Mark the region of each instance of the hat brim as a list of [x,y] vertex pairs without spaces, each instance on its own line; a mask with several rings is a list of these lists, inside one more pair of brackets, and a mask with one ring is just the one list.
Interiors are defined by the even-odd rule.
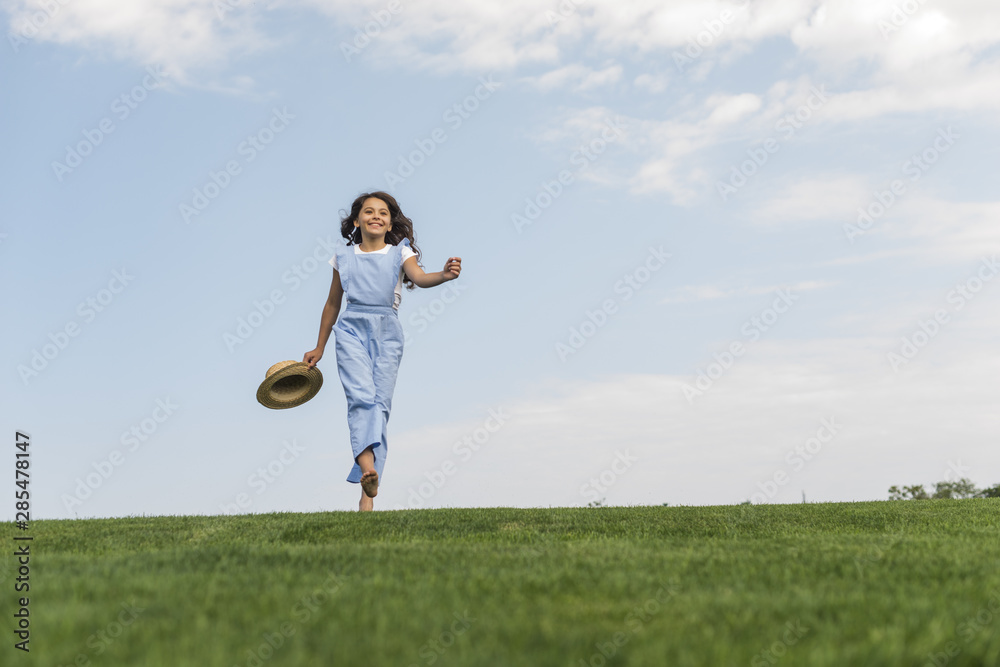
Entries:
[[304,362],[298,362],[276,371],[270,375],[262,382],[257,391],[256,397],[259,403],[271,409],[285,409],[298,406],[312,399],[319,391],[323,383],[322,373],[315,366],[311,368]]

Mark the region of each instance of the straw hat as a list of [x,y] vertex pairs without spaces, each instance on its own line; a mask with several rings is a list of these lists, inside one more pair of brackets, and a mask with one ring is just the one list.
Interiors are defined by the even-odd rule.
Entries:
[[274,409],[282,409],[294,407],[306,402],[315,396],[319,391],[323,382],[322,374],[317,367],[309,368],[305,362],[297,362],[289,360],[277,363],[268,369],[265,380],[259,386],[256,396],[258,401],[266,407]]

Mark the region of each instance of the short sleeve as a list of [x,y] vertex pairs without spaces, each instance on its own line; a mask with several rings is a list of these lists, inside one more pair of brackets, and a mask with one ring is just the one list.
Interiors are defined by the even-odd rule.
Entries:
[[341,286],[346,294],[350,287],[350,278],[351,264],[348,253],[353,249],[348,245],[346,238],[342,244],[337,244],[334,256],[329,260],[329,264],[339,273]]
[[401,253],[401,263],[406,261],[408,258],[417,255],[413,251],[410,246],[410,242],[408,238],[405,237],[396,245],[400,247]]

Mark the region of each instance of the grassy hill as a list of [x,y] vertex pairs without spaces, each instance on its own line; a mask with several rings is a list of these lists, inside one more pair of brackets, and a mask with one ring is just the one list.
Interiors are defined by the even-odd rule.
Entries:
[[[1000,499],[977,499],[792,505],[546,509],[454,509],[361,513],[275,514],[219,517],[166,517],[32,522],[31,527],[30,655],[14,649],[16,559],[8,554],[0,561],[3,665],[269,666],[273,665],[348,666],[647,665],[838,665],[1000,665]],[[9,523],[0,527],[4,552],[12,555],[18,531]]]

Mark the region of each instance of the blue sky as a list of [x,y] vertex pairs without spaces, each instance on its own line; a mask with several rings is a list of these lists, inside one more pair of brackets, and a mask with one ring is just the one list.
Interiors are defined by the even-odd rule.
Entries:
[[404,292],[399,315],[408,337],[394,397],[387,464],[375,508],[616,504],[712,504],[885,499],[888,486],[970,477],[979,487],[999,483],[997,353],[1000,236],[994,195],[998,140],[1000,8],[985,2],[551,2],[250,2],[5,0],[6,44],[1,50],[4,214],[0,227],[0,263],[6,318],[3,431],[30,433],[34,518],[354,509],[359,491],[344,480],[351,467],[345,402],[331,345],[320,365],[326,383],[317,398],[293,410],[267,411],[253,398],[268,366],[314,348],[342,209],[364,190],[389,189],[413,222],[426,271],[438,271],[450,255],[463,257],[462,278],[441,287]]

